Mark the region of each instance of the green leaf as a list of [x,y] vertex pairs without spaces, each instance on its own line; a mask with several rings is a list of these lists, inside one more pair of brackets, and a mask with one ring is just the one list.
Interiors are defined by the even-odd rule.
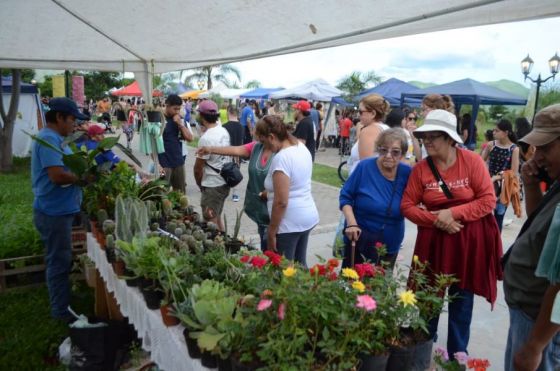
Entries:
[[133,155],[132,151],[124,146],[120,143],[117,142],[115,145],[117,147],[128,157],[137,165],[141,167],[143,165],[142,164],[138,158]]
[[74,132],[68,136],[65,137],[62,143],[62,146],[65,146],[76,141],[77,139],[81,138],[84,134],[84,132],[82,131],[77,131],[75,132]]
[[63,155],[64,155],[64,153],[61,149],[42,139],[37,136],[30,133],[24,130],[23,130],[25,134],[26,134],[36,141],[40,144],[49,148]]
[[117,137],[107,137],[100,141],[97,148],[104,150],[107,150],[111,148],[117,144],[120,137],[120,136]]
[[84,157],[82,153],[73,153],[75,154],[63,155],[63,161],[64,165],[68,167],[73,173],[79,176],[83,175],[87,171],[88,167],[88,161]]
[[219,333],[211,327],[204,331],[199,333],[198,340],[198,345],[202,350],[211,351],[217,347],[218,343],[225,335],[224,333]]

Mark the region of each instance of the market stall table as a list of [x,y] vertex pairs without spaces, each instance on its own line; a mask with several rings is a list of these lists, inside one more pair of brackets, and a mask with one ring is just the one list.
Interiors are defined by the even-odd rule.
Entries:
[[180,325],[172,327],[167,327],[163,324],[162,317],[159,310],[152,310],[148,309],[141,293],[138,288],[127,286],[125,280],[121,279],[115,274],[111,265],[107,260],[106,255],[92,234],[88,232],[87,241],[87,251],[88,255],[95,265],[109,292],[113,293],[120,307],[121,312],[135,328],[142,341],[142,347],[151,354],[151,359],[163,370],[173,371],[178,370],[207,370],[198,359],[193,359],[189,357],[183,333],[184,327]]

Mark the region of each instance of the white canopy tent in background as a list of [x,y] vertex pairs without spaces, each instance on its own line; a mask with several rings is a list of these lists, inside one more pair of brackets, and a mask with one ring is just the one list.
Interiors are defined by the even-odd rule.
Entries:
[[237,89],[229,88],[222,83],[218,83],[215,87],[203,93],[199,94],[198,98],[208,98],[214,94],[220,95],[223,99],[238,99],[240,95],[241,95],[248,91],[253,89]]
[[328,84],[325,80],[317,79],[293,88],[281,90],[270,94],[270,99],[305,99],[313,101],[321,101],[325,102],[329,101],[334,97],[342,95],[342,91]]
[[[134,72],[144,92],[152,92],[152,74],[265,57],[366,41],[441,30],[513,21],[560,16],[560,0],[430,0],[428,8],[424,0],[356,0],[351,2],[298,0],[264,0],[244,2],[230,1],[161,0],[156,2],[139,2],[135,0],[0,0],[2,19],[0,26],[0,68],[71,69]],[[189,32],[185,32],[185,24],[180,20],[189,18]],[[177,44],[177,34],[180,39],[182,47]],[[148,93],[145,97],[148,102],[151,98]]]

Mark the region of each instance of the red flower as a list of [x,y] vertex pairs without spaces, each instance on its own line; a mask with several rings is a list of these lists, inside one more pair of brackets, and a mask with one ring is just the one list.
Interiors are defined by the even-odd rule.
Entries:
[[253,256],[250,262],[253,266],[254,267],[256,267],[260,269],[268,262],[268,260],[260,256]]
[[329,273],[328,278],[330,281],[334,281],[338,278],[337,273],[333,271]]
[[311,275],[315,275],[324,276],[326,273],[326,267],[323,265],[317,264],[310,268],[310,273]]
[[358,274],[361,280],[364,277],[374,277],[376,273],[376,269],[372,264],[368,263],[365,263],[361,264],[355,264],[354,268]]
[[264,255],[268,257],[272,265],[276,266],[280,266],[282,260],[282,256],[273,252],[273,251],[268,250],[264,252]]
[[267,289],[266,289],[262,292],[261,296],[262,298],[266,298],[267,297],[272,296],[273,292],[271,290]]
[[468,368],[471,369],[475,369],[475,371],[485,371],[490,365],[489,361],[486,359],[470,359],[467,364]]
[[385,245],[381,242],[376,242],[375,247],[378,249],[384,246]]
[[329,259],[327,263],[327,268],[328,266],[329,271],[332,271],[339,266],[339,261],[337,259],[333,258],[331,259]]
[[245,255],[241,257],[240,260],[242,263],[246,263],[250,260],[250,256],[249,255]]

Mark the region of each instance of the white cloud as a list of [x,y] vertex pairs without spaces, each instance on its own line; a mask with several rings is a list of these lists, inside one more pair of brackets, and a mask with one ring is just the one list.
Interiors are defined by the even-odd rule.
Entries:
[[523,83],[523,77],[520,71],[520,61],[529,53],[535,62],[533,76],[540,72],[548,76],[548,60],[560,47],[557,34],[560,29],[560,18],[538,20],[451,30],[363,43],[237,63],[242,73],[243,81],[258,80],[266,87],[284,86],[289,87],[317,78],[322,78],[334,84],[343,76],[355,70],[364,71],[372,70],[386,78],[395,77],[406,81],[415,80],[443,83],[469,77],[481,81],[489,81],[508,79]]

